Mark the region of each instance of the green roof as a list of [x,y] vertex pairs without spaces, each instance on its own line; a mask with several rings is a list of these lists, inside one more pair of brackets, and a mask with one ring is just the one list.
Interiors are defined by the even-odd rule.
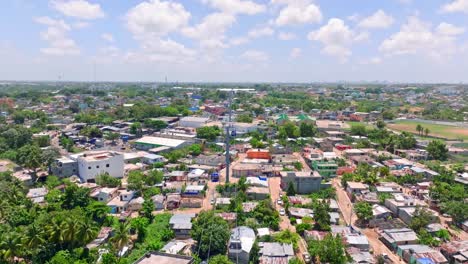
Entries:
[[281,120],[289,120],[289,117],[285,114],[281,114],[277,119],[278,121]]
[[297,119],[302,120],[300,121],[309,120],[312,119],[307,115],[303,113],[299,113],[301,114],[297,115]]

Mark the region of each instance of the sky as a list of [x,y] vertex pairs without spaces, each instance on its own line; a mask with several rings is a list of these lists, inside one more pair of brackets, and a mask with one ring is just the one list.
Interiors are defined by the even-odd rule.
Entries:
[[144,0],[3,0],[0,16],[0,80],[99,81],[192,82],[305,82],[366,81],[412,82],[444,82],[453,83],[468,82],[468,0]]

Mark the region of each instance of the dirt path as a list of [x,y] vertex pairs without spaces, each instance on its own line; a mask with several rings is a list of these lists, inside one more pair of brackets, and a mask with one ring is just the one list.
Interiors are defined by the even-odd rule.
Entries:
[[[358,219],[356,215],[352,209],[352,204],[344,189],[340,185],[340,178],[335,178],[331,181],[336,190],[337,197],[337,201],[341,212],[347,225],[352,224]],[[384,253],[395,263],[404,263],[398,256],[387,248],[378,238],[379,237],[375,230],[366,228],[361,229],[362,233],[366,235],[367,238],[375,256],[380,255]],[[349,221],[351,217],[351,222]]]

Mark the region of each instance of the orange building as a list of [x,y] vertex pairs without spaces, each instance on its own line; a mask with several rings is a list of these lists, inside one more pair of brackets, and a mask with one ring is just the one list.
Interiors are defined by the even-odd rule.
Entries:
[[247,151],[247,158],[252,159],[271,159],[271,156],[269,150],[263,149],[251,149]]

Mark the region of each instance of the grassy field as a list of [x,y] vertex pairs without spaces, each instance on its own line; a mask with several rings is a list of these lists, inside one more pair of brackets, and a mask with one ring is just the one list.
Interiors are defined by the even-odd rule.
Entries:
[[419,123],[424,129],[427,128],[430,130],[429,136],[433,136],[456,140],[462,139],[464,140],[468,140],[468,129],[459,127],[443,125],[435,124],[430,124],[409,120],[399,120],[392,124],[387,124],[388,128],[395,130],[401,131],[405,131],[413,133],[418,134],[416,128]]
[[345,121],[345,123],[347,123],[350,127],[356,124],[358,124],[365,125],[366,127],[366,129],[370,130],[374,128],[375,128],[374,125],[366,123],[366,122],[350,121]]

